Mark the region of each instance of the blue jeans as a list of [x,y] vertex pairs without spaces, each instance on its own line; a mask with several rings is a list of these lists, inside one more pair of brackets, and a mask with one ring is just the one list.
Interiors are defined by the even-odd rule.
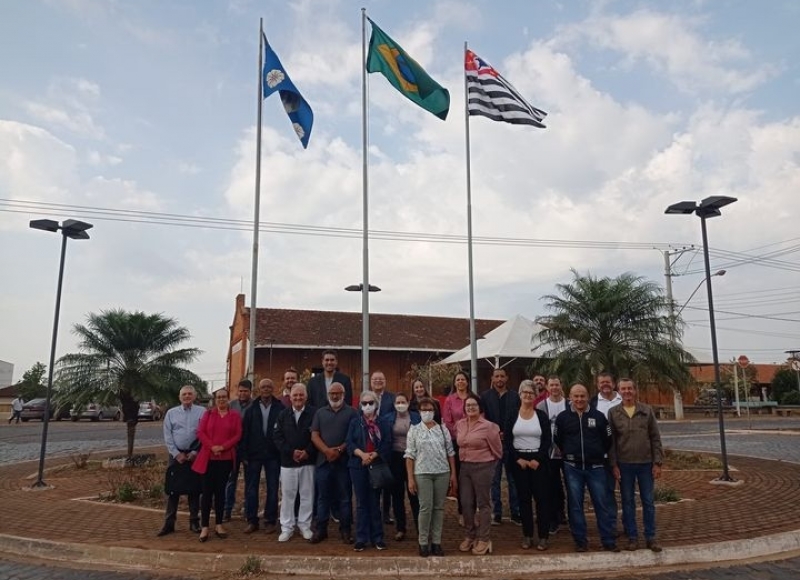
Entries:
[[278,458],[252,458],[247,460],[247,464],[245,468],[245,497],[246,519],[251,524],[258,525],[259,488],[262,469],[265,473],[266,485],[266,498],[263,515],[265,524],[276,525],[278,516],[278,488],[280,476],[280,462]]
[[511,517],[516,518],[520,518],[520,510],[515,483],[507,468],[508,454],[505,450],[502,459],[497,462],[491,489],[491,496],[494,516],[497,518],[502,516],[501,487],[502,472],[505,465],[506,473],[506,478],[508,486],[508,490],[510,513]]
[[380,503],[382,490],[372,488],[369,478],[369,470],[364,467],[350,467],[350,475],[356,500],[356,534],[355,539],[357,543],[366,544],[370,543],[375,544],[382,543],[384,539],[382,516]]
[[350,533],[352,528],[352,486],[350,472],[347,466],[346,460],[340,460],[333,463],[326,461],[315,468],[315,487],[317,491],[317,504],[316,521],[318,534],[327,533],[328,524],[332,508],[336,505],[338,509],[340,531]]
[[652,471],[653,463],[618,463],[621,475],[620,488],[622,501],[623,519],[624,530],[629,539],[637,539],[638,535],[636,521],[635,488],[637,481],[643,510],[644,535],[647,541],[653,540],[656,535],[654,493],[654,480]]
[[[226,485],[224,510],[228,515],[232,512],[235,505],[236,489],[237,488],[241,464],[241,459],[237,453],[236,461]],[[245,514],[247,511],[245,506],[245,508]],[[245,497],[245,504],[246,502],[246,495]]]
[[615,518],[608,503],[608,498],[605,467],[601,465],[594,467],[583,468],[564,461],[564,469],[568,498],[568,509],[570,529],[575,543],[580,546],[585,546],[587,542],[587,525],[583,507],[585,492],[587,486],[595,512],[598,529],[603,546],[611,546],[616,545],[615,529]]

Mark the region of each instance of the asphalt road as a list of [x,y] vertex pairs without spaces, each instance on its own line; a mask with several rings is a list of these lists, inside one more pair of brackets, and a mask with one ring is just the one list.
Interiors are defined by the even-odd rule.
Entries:
[[[88,421],[73,422],[69,421],[53,422],[48,425],[47,457],[64,456],[79,452],[91,452],[120,449],[125,450],[127,438],[126,424],[122,422],[105,421],[95,423]],[[38,421],[9,425],[4,420],[0,424],[0,464],[39,459],[42,430],[42,423]],[[162,422],[142,422],[138,424],[135,444],[137,448],[155,445],[163,445]]]

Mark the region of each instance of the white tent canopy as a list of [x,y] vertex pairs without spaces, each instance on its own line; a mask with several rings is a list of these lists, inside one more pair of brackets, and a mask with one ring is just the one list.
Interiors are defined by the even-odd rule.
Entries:
[[[486,359],[495,369],[505,366],[517,358],[534,358],[535,356],[532,352],[532,341],[533,335],[541,330],[541,326],[520,315],[516,315],[488,333],[485,337],[479,338],[477,344],[477,358]],[[471,349],[469,344],[436,364],[449,364],[467,361],[471,360]],[[510,359],[501,365],[500,358]]]

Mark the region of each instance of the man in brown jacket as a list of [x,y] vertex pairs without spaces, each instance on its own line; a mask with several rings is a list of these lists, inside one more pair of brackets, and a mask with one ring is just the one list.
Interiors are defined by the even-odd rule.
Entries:
[[647,547],[656,553],[662,551],[656,540],[654,493],[654,481],[660,477],[663,457],[662,445],[659,430],[655,416],[651,407],[637,400],[637,389],[634,381],[630,379],[619,379],[618,390],[623,402],[608,411],[608,419],[612,431],[613,441],[609,454],[614,476],[620,483],[624,530],[628,538],[627,550],[638,550],[638,535],[636,523],[635,487],[638,483],[643,515],[644,533]]

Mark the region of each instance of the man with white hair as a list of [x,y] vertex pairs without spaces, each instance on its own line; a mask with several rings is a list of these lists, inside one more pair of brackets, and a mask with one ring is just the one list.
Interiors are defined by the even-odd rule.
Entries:
[[[314,464],[316,457],[316,450],[311,440],[311,425],[316,409],[308,404],[306,386],[302,383],[295,383],[290,391],[291,407],[285,408],[277,418],[273,438],[280,455],[281,470],[280,475],[282,497],[280,515],[281,532],[277,541],[284,542],[290,540],[297,526],[304,539],[311,540],[313,535],[311,529],[312,513],[314,497]],[[295,502],[299,496],[299,509],[295,515]]]
[[190,516],[190,531],[200,534],[199,517],[200,487],[198,479],[196,487],[190,484],[196,477],[189,467],[198,455],[197,432],[200,420],[206,410],[202,406],[193,404],[196,398],[196,389],[190,385],[185,385],[180,390],[179,395],[180,405],[168,410],[163,419],[163,436],[169,455],[168,470],[176,474],[175,468],[179,466],[182,482],[178,486],[177,477],[173,478],[177,488],[189,483],[187,490],[173,489],[168,494],[164,524],[157,535],[161,537],[174,532],[180,495],[187,494]]
[[317,526],[310,543],[315,544],[324,541],[328,536],[328,524],[333,503],[337,502],[339,509],[339,524],[340,536],[344,544],[352,544],[354,540],[352,533],[352,483],[347,463],[346,440],[350,421],[359,415],[354,408],[345,404],[345,388],[341,383],[335,382],[328,387],[328,404],[317,411],[311,424],[311,435],[312,441],[318,452],[316,460],[315,482],[317,493]]

